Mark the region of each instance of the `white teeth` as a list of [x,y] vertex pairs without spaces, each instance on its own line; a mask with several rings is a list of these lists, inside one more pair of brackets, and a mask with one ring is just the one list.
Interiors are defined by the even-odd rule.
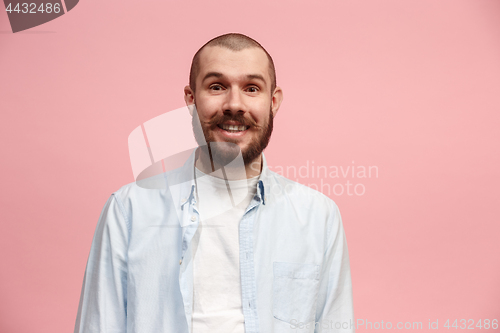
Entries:
[[228,125],[223,124],[223,125],[219,126],[223,129],[228,131],[237,132],[246,130],[246,126],[242,126]]

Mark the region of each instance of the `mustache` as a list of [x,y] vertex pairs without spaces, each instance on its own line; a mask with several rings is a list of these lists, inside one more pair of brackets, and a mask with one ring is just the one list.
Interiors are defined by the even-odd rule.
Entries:
[[208,120],[203,122],[204,125],[212,127],[212,128],[218,125],[228,121],[234,121],[244,126],[249,126],[257,128],[261,128],[264,127],[259,125],[250,117],[246,117],[242,114],[240,113],[236,113],[238,114],[215,114],[212,118]]

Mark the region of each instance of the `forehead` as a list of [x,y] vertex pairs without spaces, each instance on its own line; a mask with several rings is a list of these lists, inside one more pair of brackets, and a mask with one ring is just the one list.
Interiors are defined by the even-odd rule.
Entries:
[[238,78],[256,74],[261,75],[266,79],[266,83],[270,86],[269,60],[266,54],[262,49],[255,47],[243,49],[239,51],[235,51],[225,48],[217,46],[209,46],[204,48],[200,54],[199,61],[199,68],[197,81],[205,76],[207,73],[214,72],[220,73],[229,78]]

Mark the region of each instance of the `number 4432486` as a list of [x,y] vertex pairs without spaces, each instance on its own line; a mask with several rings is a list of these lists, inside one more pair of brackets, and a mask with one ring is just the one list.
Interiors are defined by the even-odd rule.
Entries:
[[12,3],[9,3],[5,10],[9,13],[15,12],[18,13],[29,13],[33,14],[40,13],[58,13],[61,11],[61,7],[60,3],[41,3],[37,9],[37,4],[33,3],[17,3],[13,9],[12,7]]
[[498,329],[498,319],[489,320],[491,319],[480,319],[476,322],[472,319],[467,319],[469,320],[463,319],[455,319],[450,326],[450,320],[448,319],[443,326],[449,329],[451,328],[460,329]]

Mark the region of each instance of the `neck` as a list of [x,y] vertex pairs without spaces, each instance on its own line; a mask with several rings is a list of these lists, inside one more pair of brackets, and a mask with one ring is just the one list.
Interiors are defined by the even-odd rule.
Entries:
[[207,149],[203,149],[197,148],[196,155],[195,166],[204,173],[220,178],[228,180],[237,180],[253,178],[261,174],[262,166],[262,153],[253,161],[244,165],[240,165],[233,163],[237,165],[226,165],[222,167],[216,161],[212,159]]

